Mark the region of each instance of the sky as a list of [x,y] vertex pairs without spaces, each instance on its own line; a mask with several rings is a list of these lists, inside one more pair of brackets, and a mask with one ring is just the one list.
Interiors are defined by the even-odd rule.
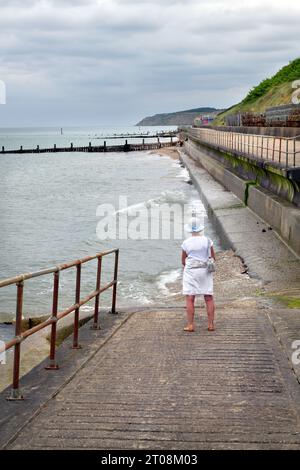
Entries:
[[0,127],[35,126],[112,126],[133,125],[145,116],[206,106],[221,108],[228,107],[240,101],[249,89],[290,61],[300,56],[300,2],[296,0],[50,0],[0,0],[0,80],[6,84],[6,104],[0,104]]

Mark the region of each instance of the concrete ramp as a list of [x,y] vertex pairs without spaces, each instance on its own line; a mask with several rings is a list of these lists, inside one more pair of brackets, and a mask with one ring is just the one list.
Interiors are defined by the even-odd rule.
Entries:
[[246,308],[240,310],[223,307],[217,310],[217,330],[213,333],[208,332],[204,313],[197,321],[196,333],[184,333],[184,308],[171,308],[133,313],[116,329],[114,333],[73,376],[53,398],[49,400],[22,430],[18,432],[9,445],[10,449],[300,449],[300,402],[299,385],[290,368],[267,316],[263,310]]

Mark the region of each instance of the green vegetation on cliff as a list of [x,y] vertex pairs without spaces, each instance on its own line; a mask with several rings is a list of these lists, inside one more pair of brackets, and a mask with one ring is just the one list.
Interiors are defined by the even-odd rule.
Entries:
[[251,89],[245,98],[239,104],[235,105],[224,112],[218,115],[213,124],[220,125],[225,124],[225,119],[226,115],[235,114],[241,112],[264,112],[269,107],[287,104],[291,102],[292,93],[295,91],[292,87],[293,82],[298,79],[300,79],[300,58],[297,58],[281,69],[272,77],[264,80],[257,86]]

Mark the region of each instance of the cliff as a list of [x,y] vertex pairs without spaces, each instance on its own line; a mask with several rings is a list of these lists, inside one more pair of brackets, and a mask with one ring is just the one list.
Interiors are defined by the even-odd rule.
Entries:
[[144,118],[135,125],[138,126],[143,126],[176,125],[192,125],[195,118],[202,114],[217,114],[218,110],[214,108],[208,107],[202,107],[189,110],[170,113],[158,114]]

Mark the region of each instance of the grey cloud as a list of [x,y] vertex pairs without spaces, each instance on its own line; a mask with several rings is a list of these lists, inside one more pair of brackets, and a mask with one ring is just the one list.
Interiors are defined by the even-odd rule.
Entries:
[[250,2],[219,0],[89,0],[0,0],[1,79],[7,82],[8,104],[0,109],[0,122],[13,125],[37,121],[56,125],[57,119],[64,119],[63,125],[92,123],[89,119],[105,124],[105,119],[126,124],[136,121],[145,115],[166,111],[208,105],[224,107],[232,104],[242,98],[249,88],[298,55],[300,6],[292,0],[254,0]]

